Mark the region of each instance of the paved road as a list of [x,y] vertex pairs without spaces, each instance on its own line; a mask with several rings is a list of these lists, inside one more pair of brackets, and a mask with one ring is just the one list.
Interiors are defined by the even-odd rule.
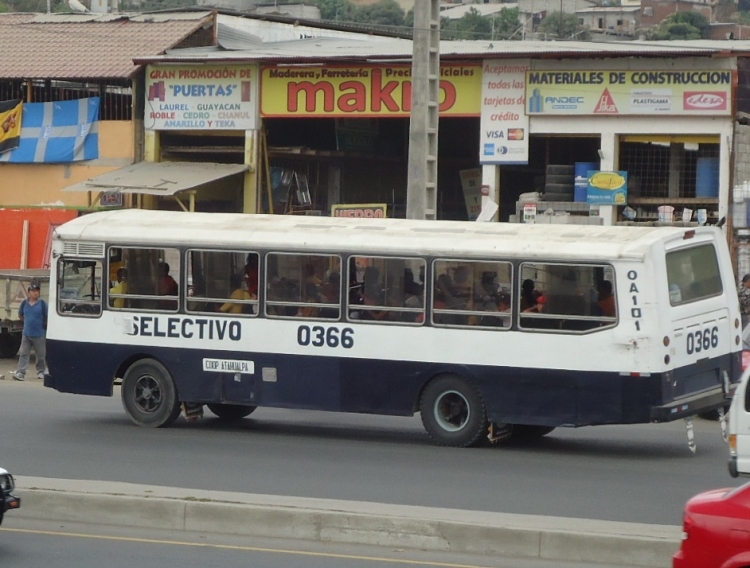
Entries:
[[145,530],[69,523],[9,519],[0,530],[0,562],[4,568],[22,568],[48,566],[56,568],[101,568],[104,557],[108,568],[132,568],[136,566],[158,566],[162,568],[188,568],[256,566],[267,568],[394,568],[419,566],[425,568],[625,568],[621,566],[493,557],[432,551],[428,552],[360,545],[326,544],[303,541],[253,538],[202,533]]
[[262,409],[233,427],[210,418],[191,424],[181,421],[169,429],[152,430],[134,427],[124,415],[118,396],[112,399],[61,394],[28,381],[24,383],[0,380],[0,453],[6,466],[19,476],[91,479],[266,494],[353,500],[475,510],[679,525],[684,501],[699,490],[740,484],[726,473],[727,451],[716,423],[696,419],[697,456],[688,452],[683,424],[596,427],[574,430],[559,430],[535,445],[463,450],[432,446],[418,418],[378,417]]

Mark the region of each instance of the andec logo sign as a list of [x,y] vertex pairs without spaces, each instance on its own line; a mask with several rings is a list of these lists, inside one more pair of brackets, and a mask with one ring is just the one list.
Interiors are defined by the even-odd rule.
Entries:
[[726,110],[728,101],[726,93],[720,92],[693,92],[684,92],[684,101],[683,105],[685,110],[693,110],[697,111],[704,110]]

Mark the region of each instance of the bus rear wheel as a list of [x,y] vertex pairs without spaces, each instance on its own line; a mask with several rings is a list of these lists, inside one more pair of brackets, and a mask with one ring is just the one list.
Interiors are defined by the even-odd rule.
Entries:
[[152,359],[143,359],[130,366],[124,375],[121,388],[121,394],[123,405],[127,414],[134,423],[140,426],[156,428],[168,426],[176,420],[180,413],[180,403],[175,385],[169,372],[161,363]]
[[241,419],[249,415],[256,410],[256,406],[249,406],[229,404],[207,404],[208,408],[218,417],[223,420],[229,421],[233,421]]
[[421,420],[427,432],[434,442],[442,446],[465,447],[476,445],[486,433],[488,425],[485,406],[478,390],[473,384],[456,375],[443,375],[435,378],[424,389],[420,402]]

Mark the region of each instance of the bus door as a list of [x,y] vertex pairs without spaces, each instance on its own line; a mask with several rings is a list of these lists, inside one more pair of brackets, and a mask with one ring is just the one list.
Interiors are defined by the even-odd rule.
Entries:
[[[672,328],[673,343],[668,352],[669,361],[664,360],[674,369],[674,380],[671,384],[671,399],[678,398],[721,386],[725,395],[729,394],[732,370],[731,357],[733,336],[732,319],[726,304],[720,268],[713,242],[704,242],[667,251],[666,258],[668,303]],[[664,297],[663,289],[659,295]]]

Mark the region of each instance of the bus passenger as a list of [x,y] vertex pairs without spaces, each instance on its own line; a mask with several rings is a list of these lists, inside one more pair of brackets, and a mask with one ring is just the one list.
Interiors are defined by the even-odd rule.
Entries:
[[172,296],[177,296],[178,292],[178,286],[176,282],[169,273],[170,267],[168,263],[164,262],[159,262],[159,295]]
[[[170,267],[168,263],[164,262],[159,262],[159,272],[158,291],[159,295],[168,296],[178,296],[178,285],[169,273]],[[173,310],[177,309],[177,301],[171,300],[164,300],[159,302],[159,308],[162,309]]]
[[521,288],[521,312],[534,311],[532,309],[538,302],[539,293],[535,289],[535,285],[534,281],[530,279],[527,279],[523,281]]
[[603,280],[599,283],[598,290],[598,295],[599,293],[597,304],[602,316],[609,317],[615,317],[616,313],[615,299],[613,292],[612,282],[608,280]]
[[257,299],[259,276],[258,255],[254,253],[248,253],[244,270],[247,291],[251,296],[254,295]]
[[[366,274],[363,289],[363,297],[362,306],[383,306],[382,295],[379,282],[375,277],[368,280],[367,271]],[[366,320],[383,320],[388,319],[390,313],[386,310],[361,309],[359,319]],[[378,269],[373,269],[370,275],[375,275]]]
[[[230,296],[230,300],[251,300],[256,299],[256,296],[251,295],[249,291],[245,290],[242,286],[242,276],[238,275],[232,275],[231,280],[231,284],[234,289]],[[219,312],[235,314],[248,313],[254,313],[254,306],[248,304],[244,304],[237,301],[228,301],[219,308]]]
[[499,285],[494,282],[496,276],[496,272],[486,271],[482,273],[481,281],[475,287],[474,294],[475,306],[479,309],[486,311],[498,311],[498,295],[500,291]]
[[501,315],[498,317],[493,317],[494,325],[499,325],[505,328],[510,327],[511,323],[510,308],[511,310],[511,299],[510,294],[503,292],[499,292],[497,295],[497,310]]
[[[459,310],[468,308],[468,295],[464,289],[458,287],[447,273],[442,273],[435,282],[434,291],[434,309]],[[434,319],[436,323],[459,325],[463,325],[468,323],[468,319],[464,316],[456,314],[436,314]],[[457,279],[462,285],[464,282],[464,275],[460,273],[460,269],[465,267],[460,267],[456,271]]]
[[[304,296],[303,301],[310,303],[323,303],[317,286],[313,282],[309,282],[305,285],[304,292]],[[319,314],[319,307],[315,306],[300,306],[297,311],[296,316],[299,317],[317,317]]]
[[[119,268],[116,273],[117,283],[115,286],[110,289],[110,294],[119,295],[124,295],[128,293],[127,276],[127,268]],[[110,304],[112,307],[121,309],[125,307],[125,298],[111,298]]]

